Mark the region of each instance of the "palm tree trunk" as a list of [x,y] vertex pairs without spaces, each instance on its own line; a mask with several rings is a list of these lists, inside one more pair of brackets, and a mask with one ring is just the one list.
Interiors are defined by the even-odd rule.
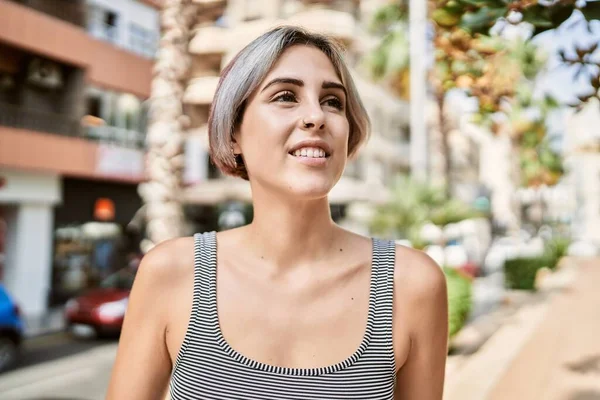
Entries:
[[444,164],[444,168],[443,172],[444,176],[445,189],[447,197],[450,198],[452,191],[452,184],[451,180],[452,174],[451,168],[452,168],[450,144],[449,141],[449,129],[445,115],[446,92],[441,91],[436,94],[436,100],[438,108],[438,127],[441,137],[441,147]]
[[491,211],[495,228],[503,235],[515,236],[518,232],[520,227],[520,215],[515,196],[519,184],[520,168],[518,156],[518,146],[512,141],[508,124],[501,124],[497,135],[490,134],[482,144],[481,149],[481,170],[480,174],[482,181],[491,191]]
[[522,186],[521,165],[521,156],[520,143],[511,134],[510,144],[511,148],[510,169],[509,171],[510,175],[510,179],[513,185],[514,189],[512,201],[513,218],[514,224],[510,227],[509,234],[517,235],[521,227],[522,217],[520,201],[516,197],[517,189]]
[[192,24],[198,8],[189,0],[164,0],[160,18],[162,32],[151,91],[149,123],[147,138],[146,170],[148,181],[140,186],[139,191],[145,204],[147,223],[147,232],[149,240],[154,244],[182,235],[184,222],[183,209],[180,197],[184,164],[184,132],[188,124],[188,119],[183,112],[182,99],[191,64],[191,58],[187,51],[190,38]]

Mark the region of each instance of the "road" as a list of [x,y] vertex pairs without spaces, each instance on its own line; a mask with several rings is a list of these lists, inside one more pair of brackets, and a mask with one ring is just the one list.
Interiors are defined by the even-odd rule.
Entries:
[[116,340],[105,340],[73,339],[68,335],[61,333],[27,340],[24,346],[22,359],[15,368],[0,375],[0,399],[7,400],[102,400],[104,397],[116,351],[117,345]]

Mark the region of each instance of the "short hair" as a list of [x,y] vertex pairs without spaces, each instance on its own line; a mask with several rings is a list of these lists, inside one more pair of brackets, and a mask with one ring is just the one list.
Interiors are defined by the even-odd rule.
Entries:
[[248,173],[241,156],[235,156],[232,151],[232,143],[235,130],[241,123],[248,99],[262,82],[285,50],[295,45],[305,45],[312,46],[323,52],[330,60],[342,83],[347,89],[346,116],[349,122],[348,157],[353,156],[368,137],[370,132],[370,121],[366,110],[361,100],[349,70],[344,61],[342,49],[329,37],[294,26],[282,26],[270,30],[251,42],[237,54],[223,70],[213,100],[209,116],[208,127],[210,154],[213,161],[222,172],[248,180]]

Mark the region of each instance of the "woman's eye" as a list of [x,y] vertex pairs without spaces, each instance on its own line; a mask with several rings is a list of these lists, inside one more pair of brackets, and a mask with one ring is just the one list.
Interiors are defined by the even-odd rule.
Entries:
[[341,101],[338,98],[334,97],[333,98],[329,98],[324,101],[323,104],[325,104],[327,106],[332,107],[338,110],[342,110],[343,109],[343,105]]
[[296,100],[295,95],[291,92],[285,92],[279,95],[274,98],[274,101],[279,102],[295,102]]

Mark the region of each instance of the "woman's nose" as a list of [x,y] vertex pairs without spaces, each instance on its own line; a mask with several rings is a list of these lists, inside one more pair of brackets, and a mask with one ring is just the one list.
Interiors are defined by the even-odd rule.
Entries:
[[323,112],[319,106],[318,110],[312,108],[306,112],[302,118],[300,118],[300,122],[301,128],[306,129],[314,129],[321,130],[325,128],[325,116]]

